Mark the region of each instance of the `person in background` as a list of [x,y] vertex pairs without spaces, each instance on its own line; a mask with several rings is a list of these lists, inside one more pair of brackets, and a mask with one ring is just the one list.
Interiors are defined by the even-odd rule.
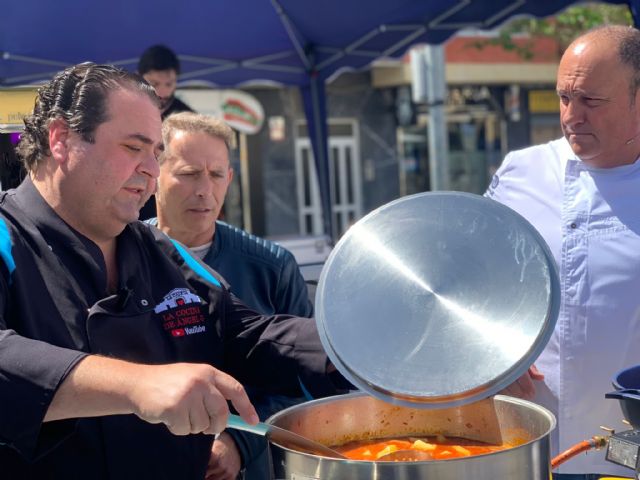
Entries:
[[[163,120],[170,115],[178,112],[193,111],[190,107],[175,96],[175,92],[177,85],[177,78],[180,72],[180,63],[176,54],[170,49],[163,45],[154,45],[145,50],[139,59],[137,71],[154,89],[160,100],[161,116]],[[140,220],[156,217],[156,208],[155,199],[153,194],[140,211]]]
[[[283,313],[306,317],[313,315],[313,309],[308,297],[307,288],[294,257],[290,252],[274,243],[217,220],[233,175],[229,154],[233,138],[233,130],[221,120],[208,116],[185,112],[169,116],[163,123],[162,137],[165,149],[159,159],[160,167],[156,197],[158,217],[148,222],[156,225],[170,237],[189,247],[196,256],[223,276],[230,286],[230,290],[248,306],[263,314]],[[241,467],[240,457],[232,437],[224,433],[214,443],[210,472],[213,476],[223,474],[234,479]],[[299,398],[268,395],[252,387],[249,392],[262,419],[283,408],[299,402]],[[268,465],[265,453],[266,441],[252,434],[256,457],[246,468],[246,479],[268,478]]]
[[25,173],[22,164],[17,157],[15,153],[14,144],[17,143],[18,133],[5,134],[0,133],[0,185],[2,190],[6,190],[17,187],[25,176]]
[[226,428],[230,402],[247,423],[256,423],[259,418],[240,382],[264,386],[276,392],[300,395],[303,386],[319,395],[336,393],[340,375],[333,371],[323,351],[313,319],[284,316],[260,316],[230,294],[219,276],[156,228],[137,221],[139,210],[154,189],[159,172],[157,157],[163,148],[158,100],[152,88],[138,76],[111,66],[86,63],[65,69],[39,90],[33,114],[27,117],[18,152],[29,174],[17,189],[0,194],[0,466],[3,478],[59,479],[64,478],[123,479],[157,478],[204,479],[211,456],[213,436]]
[[160,99],[161,115],[163,120],[171,114],[186,111],[194,111],[186,104],[174,96],[177,85],[177,78],[180,73],[180,64],[177,55],[170,49],[163,45],[154,45],[145,50],[139,59],[137,68],[138,74],[142,76],[154,89]]
[[[560,103],[560,121],[564,135],[561,139],[508,154],[493,178],[486,195],[514,209],[530,221],[546,240],[557,263],[562,294],[559,318],[551,340],[535,363],[545,379],[532,382],[537,386],[534,401],[550,409],[557,416],[558,426],[551,439],[555,454],[600,433],[599,425],[625,430],[618,402],[605,399],[604,394],[612,390],[611,379],[617,371],[640,362],[640,297],[637,292],[640,281],[640,161],[640,32],[632,27],[605,26],[582,35],[569,46],[560,62],[557,77],[557,91]],[[575,457],[560,467],[557,479],[590,479],[602,474],[628,476],[629,471],[605,460],[605,454],[601,451]]]

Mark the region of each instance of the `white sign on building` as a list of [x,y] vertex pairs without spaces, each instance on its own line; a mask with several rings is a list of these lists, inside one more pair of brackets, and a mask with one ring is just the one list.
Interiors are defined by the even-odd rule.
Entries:
[[230,126],[241,133],[254,134],[260,131],[264,122],[264,111],[262,106],[256,98],[245,92],[237,90],[212,90],[181,89],[176,91],[176,96],[200,113],[217,117],[222,119]]

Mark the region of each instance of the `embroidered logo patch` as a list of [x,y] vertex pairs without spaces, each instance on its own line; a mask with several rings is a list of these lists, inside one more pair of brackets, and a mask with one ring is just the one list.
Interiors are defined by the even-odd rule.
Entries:
[[205,317],[202,311],[202,299],[197,295],[185,288],[177,288],[172,290],[166,295],[161,303],[157,304],[153,311],[161,316],[164,330],[170,332],[172,337],[178,338],[194,334],[206,332]]
[[160,313],[179,306],[194,303],[201,304],[202,302],[199,296],[194,294],[186,288],[177,288],[170,291],[164,298],[163,302],[159,303],[154,309],[154,313]]
[[495,193],[495,190],[498,186],[500,182],[500,177],[496,174],[493,175],[493,176],[486,195],[490,197],[493,197]]

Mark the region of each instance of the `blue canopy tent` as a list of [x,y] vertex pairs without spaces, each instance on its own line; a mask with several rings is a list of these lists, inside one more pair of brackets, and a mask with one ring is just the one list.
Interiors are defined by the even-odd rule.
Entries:
[[[24,0],[4,2],[0,19],[0,87],[43,81],[64,67],[84,61],[116,64],[134,70],[139,55],[148,46],[159,43],[168,45],[180,55],[183,71],[180,80],[203,80],[219,86],[236,86],[264,80],[301,88],[319,180],[325,232],[333,237],[324,86],[326,81],[343,69],[364,67],[378,57],[399,57],[414,43],[442,43],[461,28],[491,29],[514,15],[546,16],[565,8],[576,0],[208,0],[118,0],[86,2],[81,0],[60,0],[53,2]],[[636,24],[639,20],[640,0],[610,0],[609,3],[629,4]]]

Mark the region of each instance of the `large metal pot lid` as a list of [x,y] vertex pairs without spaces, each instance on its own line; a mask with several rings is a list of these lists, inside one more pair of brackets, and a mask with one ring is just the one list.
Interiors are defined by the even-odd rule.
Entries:
[[436,408],[460,405],[493,395],[514,381],[527,370],[545,346],[554,328],[559,308],[559,283],[553,258],[543,239],[525,219],[512,210],[492,200],[471,194],[455,192],[438,192],[413,195],[391,202],[370,213],[351,227],[335,247],[322,270],[316,295],[316,321],[324,348],[339,371],[357,387],[383,400],[403,405]]

